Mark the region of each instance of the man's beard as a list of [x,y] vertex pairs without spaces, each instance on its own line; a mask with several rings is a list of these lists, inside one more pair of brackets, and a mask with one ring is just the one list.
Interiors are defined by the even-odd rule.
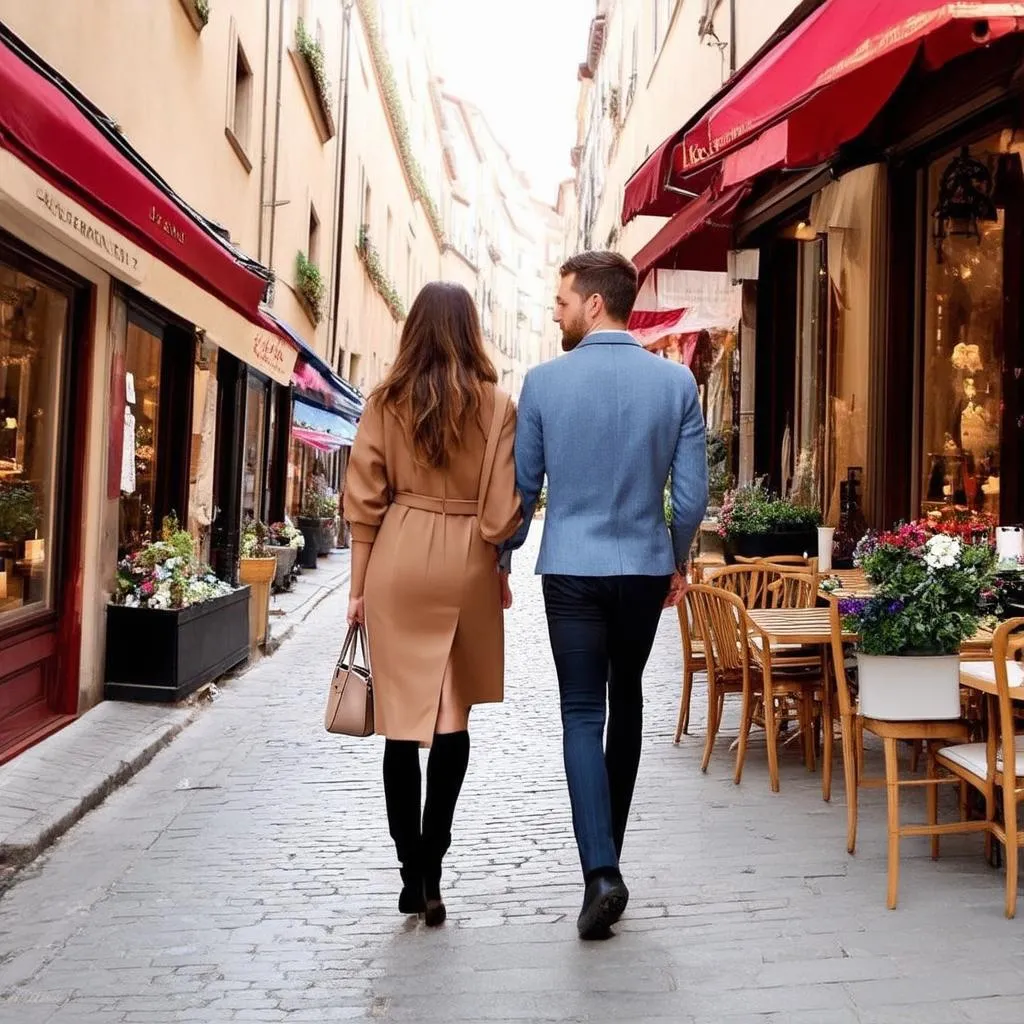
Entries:
[[580,318],[568,324],[562,323],[562,348],[564,352],[569,352],[575,349],[586,336],[587,330],[582,318]]

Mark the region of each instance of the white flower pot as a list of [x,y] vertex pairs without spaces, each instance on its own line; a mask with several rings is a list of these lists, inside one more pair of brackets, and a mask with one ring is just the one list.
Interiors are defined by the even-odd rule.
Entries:
[[891,721],[942,720],[959,719],[961,710],[959,678],[960,674],[960,656],[875,656],[857,652],[860,712],[865,717]]

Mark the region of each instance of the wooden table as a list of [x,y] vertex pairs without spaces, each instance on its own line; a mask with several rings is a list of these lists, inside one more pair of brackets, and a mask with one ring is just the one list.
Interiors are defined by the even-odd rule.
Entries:
[[[811,608],[751,609],[746,612],[752,631],[761,635],[763,645],[773,647],[789,644],[824,646],[832,643],[830,607]],[[823,684],[823,712],[828,725],[824,728],[822,793],[825,800],[830,800],[832,766],[831,706],[832,702],[830,673],[825,673],[827,677]],[[992,630],[981,629],[961,647],[961,657],[969,661],[991,660]],[[842,636],[844,643],[857,640],[857,635],[844,629]]]

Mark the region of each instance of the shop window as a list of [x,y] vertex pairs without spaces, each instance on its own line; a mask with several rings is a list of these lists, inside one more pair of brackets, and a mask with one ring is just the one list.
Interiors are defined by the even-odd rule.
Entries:
[[[921,460],[922,513],[969,509],[998,519],[1000,502],[1000,422],[1002,397],[1004,213],[992,208],[993,219],[978,220],[976,234],[969,223],[945,224],[945,239],[933,239],[927,254],[924,325]],[[961,155],[955,150],[934,161],[928,168],[928,211],[939,209],[943,175]],[[994,170],[1001,146],[998,135],[971,147],[969,155],[990,172]]]
[[162,346],[160,336],[141,324],[130,320],[127,326],[125,358],[125,391],[124,438],[119,525],[119,557],[143,546],[154,536],[157,519],[158,454],[159,446]]
[[0,627],[30,612],[54,608],[54,537],[60,408],[60,370],[69,310],[67,297],[33,278],[0,264]]
[[241,505],[242,519],[262,519],[264,487],[263,474],[267,419],[267,385],[261,378],[250,372],[248,376],[242,472],[242,486]]
[[189,530],[196,541],[196,550],[205,562],[211,559],[210,541],[214,512],[215,453],[218,389],[217,367],[218,348],[205,341],[199,348],[194,369],[194,392],[190,460]]
[[823,498],[821,484],[825,471],[824,461],[826,430],[825,426],[828,334],[828,277],[825,258],[826,244],[824,239],[798,242],[798,260],[794,411],[792,425],[792,453],[783,455],[784,473],[790,465],[792,474],[789,488],[795,497],[807,504],[821,506]]

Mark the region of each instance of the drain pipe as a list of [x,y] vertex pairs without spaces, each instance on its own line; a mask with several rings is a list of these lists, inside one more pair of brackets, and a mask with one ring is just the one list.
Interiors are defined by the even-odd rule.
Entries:
[[729,61],[730,77],[737,71],[737,54],[736,35],[737,29],[736,0],[730,0],[730,32]]
[[265,225],[265,190],[266,166],[268,157],[267,136],[267,126],[269,102],[268,88],[269,82],[271,38],[271,10],[272,0],[265,0],[265,49],[261,126],[261,159],[259,189],[258,232],[257,259],[263,262],[263,244]]
[[[337,210],[335,221],[335,243],[333,289],[333,305],[332,362],[337,359],[340,312],[341,275],[344,247],[344,226],[348,116],[349,98],[352,5],[354,0],[345,0],[343,27],[342,98],[338,169],[336,184]],[[341,369],[334,365],[338,375],[342,376]]]
[[269,239],[268,265],[273,272],[274,266],[274,252],[279,173],[279,152],[282,98],[284,23],[286,0],[280,0],[278,30],[278,41],[274,151],[274,159],[271,200],[271,215]]

